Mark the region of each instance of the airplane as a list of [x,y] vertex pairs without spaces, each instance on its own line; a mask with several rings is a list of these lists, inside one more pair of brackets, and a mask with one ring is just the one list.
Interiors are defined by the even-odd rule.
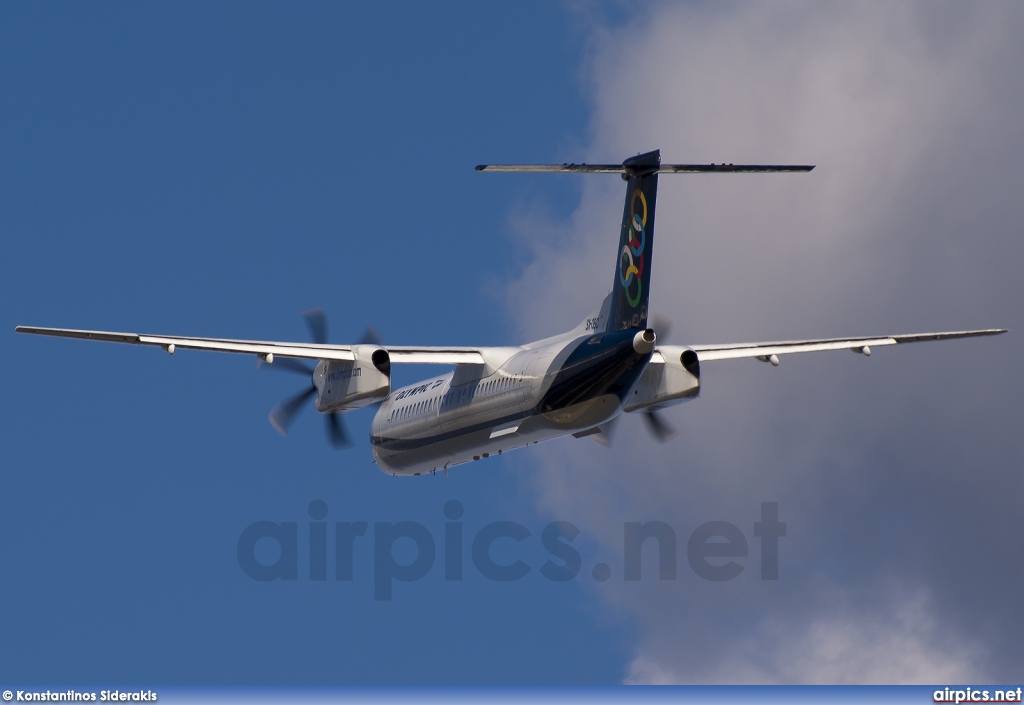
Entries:
[[[15,332],[162,347],[170,354],[182,348],[254,355],[263,363],[310,376],[310,386],[272,410],[269,421],[283,435],[298,411],[314,396],[316,410],[326,415],[328,435],[335,446],[349,445],[340,417],[341,413],[379,403],[370,431],[371,454],[380,470],[393,475],[417,476],[496,456],[512,450],[567,435],[609,441],[611,425],[624,413],[641,413],[656,440],[667,441],[675,434],[658,412],[699,397],[703,362],[751,357],[777,367],[780,356],[796,353],[848,349],[868,357],[874,348],[896,344],[1002,334],[1006,329],[994,329],[718,345],[659,345],[656,325],[648,306],[652,269],[658,175],[671,174],[810,172],[810,165],[661,164],[660,149],[626,159],[620,164],[480,165],[477,172],[618,173],[627,184],[610,291],[600,305],[571,331],[515,347],[426,347],[385,345],[372,329],[356,345],[327,344],[323,312],[316,310],[305,313],[314,343],[222,339],[18,326]],[[391,387],[392,365],[408,363],[453,366],[447,373],[396,390]]]

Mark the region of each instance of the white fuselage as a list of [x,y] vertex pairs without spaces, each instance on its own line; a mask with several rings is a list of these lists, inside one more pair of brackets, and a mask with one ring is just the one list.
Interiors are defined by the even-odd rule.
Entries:
[[[381,470],[391,474],[418,475],[493,456],[545,440],[593,428],[609,420],[621,410],[651,356],[633,350],[629,337],[618,336],[614,347],[600,344],[605,335],[571,336],[522,348],[507,348],[508,358],[488,365],[461,365],[452,373],[394,390],[384,399],[371,425],[371,444],[375,460]],[[601,381],[603,373],[608,384],[593,386],[593,380]],[[618,387],[614,380],[624,380]]]

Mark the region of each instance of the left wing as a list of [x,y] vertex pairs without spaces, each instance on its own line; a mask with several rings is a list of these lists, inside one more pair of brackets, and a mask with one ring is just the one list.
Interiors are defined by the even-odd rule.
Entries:
[[[14,331],[21,333],[73,338],[139,345],[158,346],[173,354],[177,348],[253,354],[271,362],[275,356],[316,360],[354,360],[353,346],[321,344],[155,335],[101,331],[19,326]],[[483,364],[485,348],[463,347],[437,347],[391,346],[379,345],[389,353],[391,363],[444,364]]]
[[728,345],[707,345],[687,346],[697,353],[700,362],[715,360],[752,357],[778,364],[778,355],[803,352],[848,349],[870,356],[872,347],[959,338],[987,336],[1005,333],[1007,329],[982,329],[977,330],[867,337],[854,337],[738,344]]

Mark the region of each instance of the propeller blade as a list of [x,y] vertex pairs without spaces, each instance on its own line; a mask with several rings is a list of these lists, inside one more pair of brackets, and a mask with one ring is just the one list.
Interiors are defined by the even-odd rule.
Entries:
[[383,336],[377,329],[372,326],[368,326],[360,339],[359,339],[358,344],[364,344],[381,345],[383,342]]
[[[285,435],[288,427],[309,398],[317,393],[317,386],[313,385],[303,391],[281,403],[270,412],[269,421],[281,435]],[[341,449],[352,445],[339,412],[325,414],[325,420],[327,437],[332,446]],[[327,338],[326,315],[322,308],[311,308],[301,314],[306,321],[315,344],[326,344]],[[291,372],[306,375],[312,378],[316,368],[299,360],[288,358],[275,358],[273,366]],[[366,329],[358,344],[382,344],[383,336],[372,326]]]
[[305,311],[301,314],[305,319],[310,330],[314,343],[319,344],[326,344],[327,340],[326,321],[326,317],[322,308],[314,308]]
[[592,435],[593,439],[606,447],[611,447],[615,428],[621,416],[616,416],[600,426],[601,431],[599,433]]
[[332,446],[338,449],[345,448],[351,446],[352,444],[345,430],[343,421],[340,413],[328,413],[325,418],[327,435]]
[[652,326],[655,330],[658,342],[662,343],[666,343],[671,333],[672,326],[672,322],[669,318],[656,313],[651,314]]
[[273,364],[268,366],[272,369],[279,369],[290,372],[303,375],[311,378],[315,370],[313,366],[302,362],[298,360],[289,358],[275,357]]
[[304,405],[317,391],[316,387],[311,385],[310,387],[291,397],[274,408],[269,415],[269,422],[282,436],[286,435],[287,428]]
[[665,422],[661,415],[654,411],[648,411],[644,413],[644,419],[650,432],[659,443],[664,443],[672,439],[678,433]]

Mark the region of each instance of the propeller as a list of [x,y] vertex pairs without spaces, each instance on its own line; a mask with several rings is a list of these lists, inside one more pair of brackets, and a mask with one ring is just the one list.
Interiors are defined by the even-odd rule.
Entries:
[[327,340],[326,329],[326,316],[323,308],[313,308],[302,312],[301,314],[306,321],[311,333],[314,344],[326,344]]
[[[305,362],[290,358],[276,357],[270,367],[302,375],[310,379],[310,386],[277,405],[269,414],[269,422],[282,436],[286,435],[288,428],[310,399],[316,395],[317,389],[311,380],[316,368]],[[349,447],[352,443],[345,429],[340,412],[330,412],[325,414],[325,429],[328,440],[332,446],[339,449]],[[301,313],[308,325],[313,342],[317,344],[326,344],[327,340],[326,316],[322,308],[314,308]],[[359,341],[360,344],[380,344],[383,340],[381,334],[372,327],[368,327]]]
[[[666,443],[677,435],[677,431],[665,421],[663,415],[654,410],[648,410],[643,413],[645,424],[656,441],[660,443]],[[652,313],[652,326],[655,330],[658,342],[664,343],[668,341],[672,327],[672,321],[667,317],[657,313]]]
[[643,412],[643,417],[649,431],[659,443],[666,443],[677,435],[677,431],[671,427],[657,411],[651,410]]
[[618,415],[613,417],[605,423],[599,426],[600,432],[593,435],[593,439],[606,447],[610,448],[612,444],[615,428],[621,416]]
[[[666,443],[677,435],[677,431],[668,424],[661,413],[653,410],[643,411],[643,419],[648,430],[657,442]],[[595,440],[608,448],[612,445],[616,426],[621,417],[619,414],[600,426],[601,431],[590,436]]]
[[[677,435],[677,431],[665,421],[663,415],[654,410],[648,410],[643,413],[644,422],[648,430],[657,442],[666,443]],[[672,329],[672,321],[667,317],[657,313],[652,313],[648,322],[655,331],[658,342],[663,344],[667,341]],[[615,417],[600,427],[602,431],[593,435],[593,439],[609,448],[612,444],[614,427],[620,416]]]
[[651,313],[649,325],[655,330],[658,342],[663,344],[667,342],[671,333],[672,325],[672,320],[658,313]]
[[[305,311],[301,314],[306,321],[311,333],[314,343],[319,344],[327,344],[327,338],[326,315],[322,308],[313,308]],[[383,343],[383,337],[381,333],[372,326],[368,326],[356,344],[368,344],[379,345]]]
[[[305,405],[317,392],[317,388],[311,383],[309,387],[280,403],[269,413],[269,422],[282,436],[286,436],[288,428]],[[339,412],[325,413],[326,431],[328,439],[332,446],[339,449],[351,446],[352,444],[344,428]],[[286,361],[293,364],[282,365],[281,369],[307,374],[312,378],[313,368],[308,368],[297,361],[278,358],[272,367],[276,367],[280,363]]]

